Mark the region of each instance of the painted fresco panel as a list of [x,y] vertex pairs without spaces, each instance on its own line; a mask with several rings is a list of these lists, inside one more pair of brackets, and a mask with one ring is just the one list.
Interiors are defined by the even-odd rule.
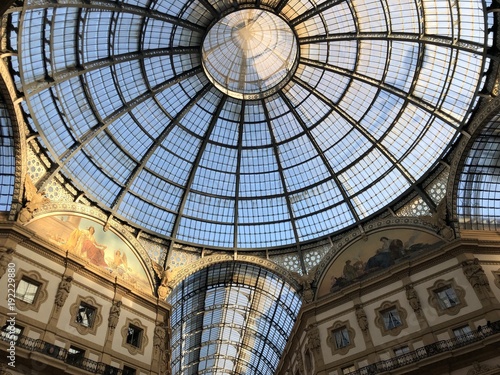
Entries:
[[437,236],[427,232],[411,229],[389,229],[370,234],[363,240],[359,240],[343,249],[335,259],[326,273],[321,284],[318,289],[318,298],[341,289],[346,286],[358,281],[376,272],[380,272],[397,263],[406,260],[420,252],[437,248],[443,245],[444,241]]
[[102,225],[89,219],[73,215],[59,215],[46,217],[32,222],[28,227],[44,238],[73,254],[106,271],[110,276],[125,280],[143,291],[151,290],[146,273],[141,263],[131,248],[119,237],[111,231],[104,231]]

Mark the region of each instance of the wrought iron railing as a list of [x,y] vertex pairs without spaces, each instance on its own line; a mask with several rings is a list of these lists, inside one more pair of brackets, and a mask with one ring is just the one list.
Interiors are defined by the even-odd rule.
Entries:
[[484,328],[479,331],[473,332],[447,340],[438,341],[407,353],[402,354],[394,358],[389,359],[377,362],[348,373],[350,375],[374,375],[389,371],[411,364],[415,363],[423,359],[431,357],[441,353],[448,352],[458,348],[472,344],[492,335],[500,333],[500,320]]
[[[500,320],[477,331],[473,332],[447,340],[441,340],[396,357],[371,364],[349,373],[349,375],[374,375],[389,371],[408,365],[444,352],[447,352],[482,340],[492,335],[500,333]],[[36,352],[58,359],[72,366],[80,368],[92,373],[102,375],[125,375],[122,370],[107,364],[101,362],[97,362],[83,357],[68,355],[68,350],[42,340],[19,335],[15,341],[17,347]],[[12,341],[13,336],[3,332],[0,335],[0,340],[8,342]]]
[[12,335],[2,332],[0,339],[7,342],[15,341],[16,347],[43,354],[62,361],[70,365],[87,371],[91,373],[102,375],[124,375],[121,369],[112,366],[101,362],[97,362],[84,357],[76,356],[69,353],[67,349],[58,346],[44,341],[40,339],[35,339],[21,335]]

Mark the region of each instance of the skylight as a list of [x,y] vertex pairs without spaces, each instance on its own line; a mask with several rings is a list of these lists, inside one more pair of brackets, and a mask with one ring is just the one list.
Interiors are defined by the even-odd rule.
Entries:
[[47,148],[54,167],[107,212],[145,230],[179,242],[226,249],[260,249],[292,245],[321,238],[369,219],[408,192],[422,193],[417,184],[426,177],[455,140],[473,106],[485,65],[487,42],[483,2],[476,0],[418,1],[270,1],[168,1],[80,2],[61,0],[56,3],[31,3],[12,13],[8,39],[12,47],[11,67],[19,72],[18,87],[25,95],[23,104],[34,133]]

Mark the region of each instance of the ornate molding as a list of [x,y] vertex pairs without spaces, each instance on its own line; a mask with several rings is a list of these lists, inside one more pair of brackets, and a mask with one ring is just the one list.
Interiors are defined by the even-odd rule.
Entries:
[[242,255],[214,254],[200,259],[184,267],[177,269],[174,278],[169,284],[170,289],[174,288],[184,279],[200,270],[212,265],[225,262],[239,262],[252,264],[266,269],[278,275],[293,287],[297,291],[301,289],[301,285],[293,273],[269,260],[254,256]]

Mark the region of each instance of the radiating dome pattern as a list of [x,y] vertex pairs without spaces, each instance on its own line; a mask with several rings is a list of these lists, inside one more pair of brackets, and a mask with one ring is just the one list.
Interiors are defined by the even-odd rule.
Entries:
[[[57,169],[111,214],[154,233],[182,242],[216,247],[245,249],[283,246],[316,239],[362,222],[411,189],[426,175],[453,143],[474,105],[486,59],[484,4],[480,0],[419,1],[351,0],[285,0],[246,2],[241,1],[187,0],[84,1],[61,0],[28,2],[22,13],[13,13],[9,43],[17,48],[20,74],[18,84],[25,94],[24,107]],[[228,18],[240,16],[240,22],[227,22]],[[237,43],[245,55],[234,53]]]
[[259,99],[267,94],[276,92],[278,88],[283,86],[291,76],[297,60],[297,42],[291,28],[279,17],[270,12],[256,9],[243,9],[229,14],[216,23],[209,31],[203,42],[202,53],[202,60],[207,76],[220,90],[237,99]]

